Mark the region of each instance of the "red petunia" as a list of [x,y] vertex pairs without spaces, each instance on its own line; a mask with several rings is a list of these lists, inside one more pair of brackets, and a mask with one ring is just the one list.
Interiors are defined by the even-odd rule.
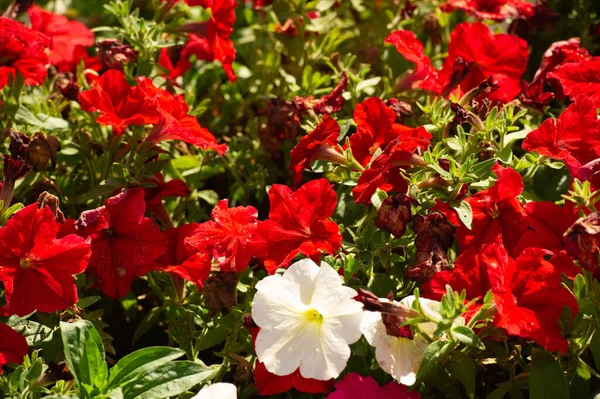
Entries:
[[201,252],[210,254],[223,271],[241,271],[245,269],[251,260],[252,252],[249,248],[252,239],[252,235],[256,229],[258,224],[257,220],[258,212],[253,206],[229,208],[227,199],[220,201],[214,208],[211,215],[212,220],[198,225],[188,239],[186,239],[186,244]]
[[340,130],[339,124],[332,118],[328,115],[325,115],[322,122],[310,133],[299,140],[298,144],[294,147],[290,153],[291,158],[290,165],[290,169],[293,173],[293,183],[295,187],[303,180],[302,171],[310,168],[312,160],[329,160],[340,163],[346,163],[346,157],[336,148]]
[[297,254],[301,253],[314,259],[318,259],[322,252],[333,254],[341,247],[342,238],[337,223],[328,219],[333,215],[337,202],[336,194],[327,180],[320,179],[308,182],[294,192],[289,187],[277,184],[272,186],[269,191],[270,208],[269,219],[260,223],[253,235],[250,246],[251,252],[264,261],[265,268],[272,274],[280,267],[286,267]]
[[82,23],[78,21],[71,21],[65,16],[53,13],[35,5],[29,8],[27,12],[33,29],[43,33],[51,39],[50,46],[50,63],[57,66],[65,65],[75,65],[79,62],[81,54],[78,50],[79,47],[85,48],[94,45],[94,33],[90,30]]
[[2,366],[9,363],[21,364],[26,354],[28,353],[29,349],[26,339],[6,324],[0,323],[0,342],[0,376],[2,373]]
[[516,260],[512,259],[501,245],[493,244],[484,248],[480,256],[490,283],[497,309],[497,314],[493,322],[498,326],[506,330],[508,334],[530,339],[550,351],[566,354],[568,349],[568,342],[562,335],[558,323],[563,307],[569,307],[574,316],[578,313],[577,301],[571,292],[561,284],[561,274],[559,268],[543,258],[548,252],[537,248],[530,248],[523,251]]
[[72,276],[82,272],[86,269],[90,255],[90,244],[80,237],[72,234],[56,239],[60,227],[52,211],[46,207],[39,209],[37,204],[32,204],[13,215],[0,231],[0,280],[5,284],[7,307],[11,313],[23,316],[35,311],[50,312],[65,310],[78,301],[77,289]]
[[420,399],[421,397],[418,391],[408,391],[407,387],[396,382],[392,381],[382,386],[381,387],[373,377],[364,377],[355,372],[351,372],[335,384],[336,390],[328,395],[326,399]]
[[590,99],[582,97],[572,104],[556,119],[546,119],[539,127],[528,134],[522,145],[523,149],[530,151],[536,151],[543,155],[551,158],[563,160],[573,177],[582,165],[600,157],[600,148],[598,144],[600,140],[600,123],[596,114],[596,107]]
[[167,250],[167,238],[163,235],[158,227],[151,219],[144,217],[146,208],[144,200],[144,190],[139,188],[129,190],[108,199],[104,206],[82,213],[75,226],[81,235],[91,238],[92,255],[90,259],[89,270],[95,275],[104,294],[112,298],[122,298],[128,293],[134,279],[145,274],[149,271],[161,269],[154,261]]
[[531,18],[534,14],[534,5],[524,0],[449,0],[440,6],[440,9],[445,12],[451,12],[459,10],[474,16],[479,19],[488,19],[496,21],[502,21],[509,18],[513,19],[522,18]]
[[155,185],[152,187],[144,187],[145,200],[147,211],[156,213],[157,208],[161,208],[162,202],[162,198],[167,197],[186,197],[190,195],[190,191],[185,182],[179,179],[172,179],[165,183],[162,173],[157,173],[153,178],[145,180],[144,183],[150,183]]
[[[524,187],[521,176],[513,169],[496,164],[492,170],[497,176],[497,180],[493,186],[486,190],[481,191],[463,200],[471,205],[473,217],[471,230],[461,223],[457,223],[457,238],[462,252],[472,249],[478,250],[482,245],[494,243],[500,235],[509,253],[513,252],[520,238],[528,229],[527,217],[523,205],[517,198],[522,192]],[[448,215],[448,219],[454,223],[456,215]]]
[[112,126],[115,133],[122,134],[129,125],[141,125],[158,123],[158,114],[149,101],[144,91],[138,86],[133,87],[128,84],[124,74],[120,70],[111,69],[103,74],[95,83],[91,90],[81,92],[78,97],[82,109],[89,112],[100,112],[96,122],[103,125]]
[[9,18],[0,17],[0,52],[2,60],[0,63],[0,89],[9,84],[16,76],[17,71],[23,76],[26,85],[38,85],[43,83],[47,75],[47,66],[49,62],[49,58],[46,51],[50,44],[50,39],[46,36],[27,27]]
[[422,86],[424,80],[436,75],[437,71],[432,67],[430,58],[425,53],[424,47],[412,31],[405,30],[393,31],[385,40],[385,43],[394,45],[399,53],[415,65],[415,71],[405,76],[400,83],[396,84],[398,88],[408,89]]
[[[421,52],[422,46],[416,45],[414,36],[404,34],[399,38],[397,32],[392,32],[385,41],[395,45],[398,51],[408,59],[417,64],[417,72],[422,71],[416,79],[415,86],[445,96],[453,92],[459,95],[479,86],[479,84],[491,77],[501,87],[487,95],[490,100],[506,103],[515,98],[520,93],[520,79],[526,69],[529,52],[527,42],[515,36],[504,34],[493,34],[487,26],[481,23],[461,23],[455,27],[451,35],[448,53],[440,72],[432,68],[426,69],[422,67],[427,65],[425,54]],[[406,46],[402,45],[403,40],[410,40]]]
[[203,289],[205,280],[209,277],[211,269],[211,260],[209,254],[200,252],[185,244],[187,240],[194,232],[198,226],[195,222],[190,224],[185,224],[177,228],[172,228],[163,232],[168,239],[168,244],[167,251],[157,259],[157,263],[163,266],[165,271],[179,276],[195,284],[199,289]]
[[570,63],[565,64],[558,67],[552,72],[548,74],[548,77],[559,81],[565,95],[569,96],[572,100],[582,97],[589,97],[593,102],[596,107],[600,107],[600,57],[595,57],[587,61]]

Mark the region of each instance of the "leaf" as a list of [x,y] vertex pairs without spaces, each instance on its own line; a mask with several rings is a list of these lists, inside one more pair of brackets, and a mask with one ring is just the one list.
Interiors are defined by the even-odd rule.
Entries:
[[466,201],[461,201],[457,204],[454,202],[449,205],[456,210],[458,216],[465,226],[470,230],[472,226],[472,221],[473,217],[471,205]]
[[468,355],[462,352],[453,352],[450,357],[453,374],[460,380],[464,387],[469,398],[475,398],[476,369],[476,365],[473,359]]
[[122,358],[110,371],[109,383],[107,389],[113,389],[142,375],[155,368],[183,356],[185,352],[179,348],[161,347],[149,347],[134,352]]
[[8,325],[25,337],[29,346],[38,346],[52,340],[54,330],[51,328],[43,325],[34,321],[11,317],[8,322]]
[[573,398],[582,398],[587,397],[589,392],[590,386],[591,374],[587,365],[582,359],[578,359],[578,363],[570,381],[570,396]]
[[159,321],[162,314],[164,308],[160,307],[155,307],[150,310],[145,316],[134,333],[133,340],[134,344],[144,335]]
[[416,378],[421,381],[427,378],[430,374],[434,372],[439,365],[439,358],[442,353],[447,345],[450,345],[450,343],[443,341],[439,340],[433,342],[429,344],[424,354],[416,375]]
[[99,301],[102,298],[99,296],[89,296],[91,297],[82,298],[77,302],[77,306],[83,309],[88,307]]
[[529,377],[529,399],[570,399],[569,388],[563,371],[560,365],[550,353],[540,349],[533,349],[532,354],[531,371]]
[[481,340],[469,327],[463,326],[457,326],[452,329],[451,333],[454,338],[468,346],[482,350],[485,350],[485,346]]
[[505,147],[500,151],[496,153],[496,157],[502,162],[505,164],[510,164],[512,160],[513,154],[512,149],[509,147]]
[[108,379],[108,368],[105,359],[104,347],[101,338],[91,322],[87,320],[80,320],[74,323],[69,323],[61,322],[60,326],[65,355],[70,370],[71,370],[76,381],[81,388],[83,384],[94,387],[103,387],[106,383]]
[[511,385],[507,385],[496,389],[491,394],[487,396],[487,399],[501,399],[508,394],[511,389]]
[[176,396],[188,390],[196,385],[214,377],[220,366],[214,368],[190,361],[182,361],[164,364],[150,371],[123,387],[124,399],[159,399]]
[[368,88],[376,86],[381,80],[381,77],[373,77],[373,78],[362,80],[358,83],[356,87],[356,91],[359,92],[363,91]]

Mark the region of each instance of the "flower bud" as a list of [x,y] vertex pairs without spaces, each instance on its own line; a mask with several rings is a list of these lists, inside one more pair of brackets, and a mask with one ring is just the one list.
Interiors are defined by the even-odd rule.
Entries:
[[412,219],[411,205],[416,205],[419,203],[414,199],[404,194],[398,194],[394,196],[386,198],[383,202],[377,213],[377,217],[375,222],[376,226],[389,232],[397,238],[403,237],[408,224]]

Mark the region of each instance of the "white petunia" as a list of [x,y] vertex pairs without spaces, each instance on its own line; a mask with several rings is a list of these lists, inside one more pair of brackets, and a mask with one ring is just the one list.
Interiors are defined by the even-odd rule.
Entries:
[[[416,380],[416,374],[427,346],[428,342],[419,334],[415,334],[411,337],[396,337],[387,334],[385,325],[379,312],[375,312],[365,311],[363,317],[361,324],[361,330],[370,345],[374,346],[376,351],[376,358],[381,368],[402,384],[409,386],[413,385]],[[439,302],[426,299],[420,297],[419,301],[423,309],[434,310],[439,306]],[[432,334],[436,330],[436,325],[430,322],[418,324],[419,329],[428,334]],[[415,299],[413,295],[400,300],[400,304],[411,307]],[[387,301],[385,298],[380,300]]]
[[198,394],[191,399],[237,399],[237,390],[236,386],[230,383],[216,383],[214,384],[208,385],[202,388]]
[[360,326],[362,315],[362,304],[352,299],[358,294],[352,289],[342,285],[342,279],[332,267],[322,262],[320,267],[308,258],[292,264],[282,275],[268,276],[258,283],[251,316],[261,329],[257,337],[255,346],[258,358],[271,373],[281,376],[290,374],[299,368],[302,377],[324,380],[338,377],[345,367],[350,355],[349,345],[357,341],[361,336]]

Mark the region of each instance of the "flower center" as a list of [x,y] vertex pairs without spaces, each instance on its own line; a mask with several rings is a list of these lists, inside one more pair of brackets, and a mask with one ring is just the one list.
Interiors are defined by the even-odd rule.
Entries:
[[33,266],[33,265],[32,261],[28,258],[25,258],[20,260],[20,264],[21,268],[26,269],[32,268]]
[[304,315],[307,321],[307,322],[311,323],[322,324],[324,319],[322,315],[317,311],[314,309],[312,309],[307,311]]
[[104,229],[104,232],[109,236],[113,236],[114,234],[115,233],[113,228],[106,228],[108,229]]

